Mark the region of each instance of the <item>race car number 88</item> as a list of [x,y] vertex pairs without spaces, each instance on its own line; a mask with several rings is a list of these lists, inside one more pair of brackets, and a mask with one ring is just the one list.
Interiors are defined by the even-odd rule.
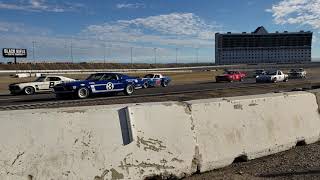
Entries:
[[114,88],[114,84],[112,83],[107,83],[106,86],[106,90],[113,90]]

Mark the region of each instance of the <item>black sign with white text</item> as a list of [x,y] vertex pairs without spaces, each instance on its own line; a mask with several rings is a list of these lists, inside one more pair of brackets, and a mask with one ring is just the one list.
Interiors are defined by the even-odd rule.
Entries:
[[5,57],[19,57],[26,58],[27,56],[27,49],[23,49],[7,48],[3,48],[2,53],[4,58]]

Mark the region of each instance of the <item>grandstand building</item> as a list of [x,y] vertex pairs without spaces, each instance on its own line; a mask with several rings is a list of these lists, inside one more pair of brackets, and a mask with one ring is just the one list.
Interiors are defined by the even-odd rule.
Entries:
[[311,60],[312,32],[309,31],[307,32],[302,31],[298,32],[281,32],[270,33],[262,26],[257,28],[254,32],[250,33],[242,32],[244,33],[233,33],[229,32],[224,34],[216,33],[215,38],[215,62],[218,64],[246,64],[269,63],[293,63],[310,62]]

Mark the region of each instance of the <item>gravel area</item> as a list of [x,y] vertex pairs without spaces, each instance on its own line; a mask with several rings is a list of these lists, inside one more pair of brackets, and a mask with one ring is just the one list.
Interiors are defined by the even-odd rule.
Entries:
[[225,168],[220,169],[205,173],[201,174],[194,175],[190,177],[183,179],[186,180],[209,180],[232,179],[238,180],[257,179],[272,179],[276,180],[289,179],[294,179],[298,180],[303,179],[309,180],[310,179],[320,179],[320,142],[317,143],[303,146],[298,146],[290,150],[273,155],[253,160],[246,162],[239,163],[235,163]]

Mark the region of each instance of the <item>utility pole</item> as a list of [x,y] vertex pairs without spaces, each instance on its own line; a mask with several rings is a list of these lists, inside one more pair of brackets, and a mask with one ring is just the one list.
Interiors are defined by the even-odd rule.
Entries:
[[157,48],[154,48],[154,63],[157,64],[157,55],[156,54]]
[[198,65],[199,61],[199,48],[197,46],[196,51],[196,62]]
[[133,69],[133,47],[130,48],[131,60],[131,66]]
[[32,53],[33,51],[33,60],[35,63],[35,47],[36,41],[32,41],[33,48]]
[[176,64],[178,64],[178,48],[176,48]]
[[71,38],[70,51],[71,59],[72,63],[74,63],[73,58],[73,42]]
[[103,46],[104,50],[104,65],[106,62],[106,46],[105,42]]
[[111,51],[112,45],[109,45],[108,49],[108,53],[109,63],[111,59]]

